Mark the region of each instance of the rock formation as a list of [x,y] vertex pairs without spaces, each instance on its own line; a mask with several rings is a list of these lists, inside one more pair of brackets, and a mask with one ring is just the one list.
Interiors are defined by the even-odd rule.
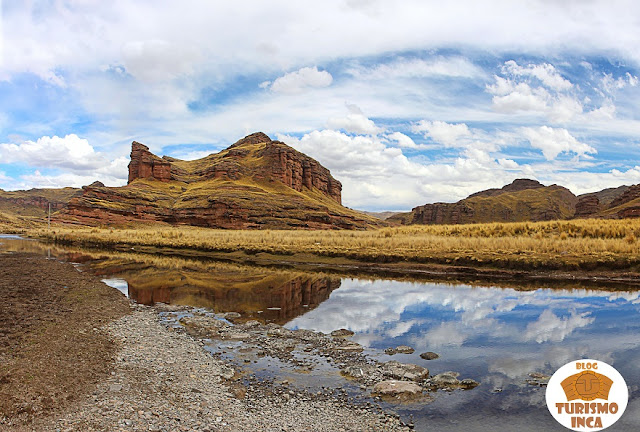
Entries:
[[585,218],[593,216],[598,214],[601,208],[599,198],[595,195],[587,195],[581,196],[576,204],[576,210],[573,218]]
[[138,142],[133,141],[130,155],[131,159],[129,166],[129,171],[128,184],[139,178],[152,178],[159,181],[167,182],[171,180],[171,163],[154,155],[150,152],[148,147]]
[[617,207],[623,205],[639,198],[640,198],[640,184],[638,185],[634,185],[629,187],[619,196],[612,200],[608,207],[611,208]]
[[160,158],[149,151],[148,147],[136,141],[132,143],[131,159],[127,187],[113,188],[92,185],[84,188],[82,196],[72,200],[67,209],[60,213],[59,219],[68,222],[93,225],[100,224],[124,224],[134,222],[160,222],[222,228],[334,228],[353,229],[384,225],[382,221],[341,206],[341,183],[332,177],[329,171],[315,160],[279,141],[272,140],[264,133],[253,133],[220,152],[195,161],[184,161],[169,157]]
[[45,216],[48,212],[50,203],[52,212],[55,212],[66,208],[68,201],[74,197],[81,195],[81,190],[74,188],[62,188],[60,189],[34,189],[18,191],[4,191],[0,190],[0,211],[4,211],[21,215],[40,217]]
[[419,224],[455,224],[497,222],[538,221],[561,219],[566,219],[573,216],[577,200],[576,196],[567,189],[557,185],[545,186],[535,180],[525,179],[518,179],[500,189],[491,189],[475,193],[464,199],[455,203],[436,203],[415,207],[410,214],[400,214],[387,219],[391,222]]
[[539,182],[535,180],[531,179],[516,179],[511,183],[499,189],[490,189],[474,193],[470,195],[466,198],[471,198],[479,196],[483,197],[496,196],[508,192],[517,192],[525,190],[532,189],[544,188],[545,186]]

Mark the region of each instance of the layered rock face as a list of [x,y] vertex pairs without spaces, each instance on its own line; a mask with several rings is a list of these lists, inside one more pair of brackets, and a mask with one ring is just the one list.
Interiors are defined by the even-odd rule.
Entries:
[[160,222],[222,228],[336,228],[351,229],[385,225],[379,220],[341,206],[341,183],[332,177],[329,171],[315,160],[279,141],[274,141],[261,132],[245,137],[219,153],[195,161],[184,161],[168,157],[158,158],[144,145],[133,141],[128,185],[121,188],[85,187],[82,196],[70,202],[68,208],[59,215],[61,220],[83,224],[124,224],[137,221]]
[[[246,175],[251,175],[259,179],[277,180],[300,193],[304,187],[310,190],[315,188],[341,204],[341,183],[332,177],[329,171],[313,159],[299,152],[282,142],[272,140],[263,133],[259,132],[250,135],[236,142],[225,151],[220,153],[220,160],[211,159],[211,164],[189,176],[185,169],[177,166],[176,162],[184,162],[168,157],[160,158],[150,152],[147,146],[134,141],[132,147],[128,183],[141,178],[149,178],[165,182],[175,180],[189,183],[206,179],[225,179],[236,180]],[[256,156],[265,160],[265,163],[255,167],[248,167],[240,161],[251,156],[251,151],[255,145],[265,144]]]
[[578,202],[576,204],[576,210],[574,216],[576,218],[584,218],[592,216],[597,214],[601,210],[600,202],[599,198],[595,195],[587,195],[579,198]]
[[322,166],[316,161],[295,150],[281,142],[275,141],[269,141],[260,155],[272,161],[268,174],[272,178],[277,179],[286,185],[298,191],[302,191],[304,186],[308,189],[316,188],[326,195],[334,199],[336,202],[341,203],[341,183],[336,180],[332,177],[327,169]]
[[171,172],[171,166],[170,162],[164,160],[154,155],[150,152],[148,147],[133,140],[130,158],[128,184],[139,178],[152,178],[159,181],[167,182],[172,179]]
[[590,193],[579,196],[579,200],[576,206],[575,218],[617,218],[638,217],[640,214],[640,202],[636,203],[636,200],[640,201],[640,185],[634,185],[632,186],[623,186],[605,189],[598,192]]

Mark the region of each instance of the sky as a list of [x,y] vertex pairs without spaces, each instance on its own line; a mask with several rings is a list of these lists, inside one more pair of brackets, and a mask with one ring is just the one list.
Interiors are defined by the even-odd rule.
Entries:
[[401,211],[430,202],[453,202],[482,189],[501,187],[517,178],[533,178],[547,185],[560,184],[579,194],[640,181],[640,2],[619,0],[443,1],[332,0],[313,2],[245,0],[241,2],[88,0],[16,1],[0,2],[0,188],[7,190],[87,185],[98,179],[110,187],[126,184],[131,141],[145,142],[155,154],[193,160],[221,150],[248,134],[261,131],[320,161],[343,185],[343,204],[356,209]]

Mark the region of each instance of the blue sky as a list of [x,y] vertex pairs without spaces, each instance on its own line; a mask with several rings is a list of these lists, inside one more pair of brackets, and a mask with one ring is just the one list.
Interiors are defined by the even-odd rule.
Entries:
[[405,210],[428,202],[455,201],[481,189],[500,187],[518,177],[534,178],[546,184],[560,183],[578,194],[626,184],[640,183],[640,70],[640,7],[631,1],[467,1],[439,2],[433,1],[337,0],[311,6],[289,1],[204,2],[118,1],[62,1],[2,2],[0,84],[0,187],[7,190],[40,187],[82,186],[99,179],[109,186],[125,185],[131,140],[143,142],[158,154],[191,159],[219,151],[250,132],[262,131],[316,158],[343,183],[343,202],[349,207],[372,210]]

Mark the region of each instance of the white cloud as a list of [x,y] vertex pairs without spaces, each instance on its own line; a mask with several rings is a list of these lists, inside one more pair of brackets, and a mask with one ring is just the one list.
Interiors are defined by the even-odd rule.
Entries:
[[448,147],[455,147],[460,145],[459,143],[461,139],[471,136],[471,133],[467,125],[463,123],[459,124],[452,124],[441,121],[432,121],[422,120],[412,126],[412,131],[417,133],[422,132],[426,137],[430,137],[434,141],[443,144]]
[[557,342],[561,342],[569,335],[573,333],[576,329],[588,326],[594,322],[596,318],[590,317],[588,313],[583,313],[579,314],[574,311],[567,317],[563,319],[555,315],[551,309],[546,309],[541,314],[536,321],[529,323],[524,333],[524,340],[534,340],[539,343],[550,341]]
[[312,67],[305,67],[293,72],[290,72],[276,79],[273,83],[269,84],[264,83],[260,86],[270,88],[273,92],[291,94],[300,93],[309,88],[321,88],[330,86],[333,80],[332,75],[326,71],[319,71],[316,66]]
[[[451,164],[425,161],[417,162],[406,157],[400,148],[386,146],[384,138],[376,135],[362,136],[350,136],[335,130],[316,130],[297,138],[278,134],[279,139],[318,160],[331,171],[332,175],[343,183],[343,203],[349,207],[365,209],[390,210],[409,209],[417,205],[438,201],[456,201],[482,189],[506,184],[514,179],[514,174],[506,171],[486,150],[479,148],[483,143],[468,148]],[[470,171],[476,174],[469,177]]]
[[122,47],[122,57],[126,71],[142,81],[165,81],[193,73],[195,64],[203,59],[195,47],[180,45],[163,40],[154,39],[141,41],[127,41]]
[[64,137],[52,136],[54,137],[44,136],[34,141],[27,140],[19,144],[8,143],[0,144],[0,158],[6,163],[25,163],[32,166],[54,168],[62,168],[77,171],[91,170],[102,167],[108,161],[100,154],[95,152],[93,147],[89,144],[88,140],[80,138],[74,134],[70,134]]
[[506,62],[503,68],[505,72],[514,76],[527,76],[536,78],[543,83],[542,84],[551,89],[558,91],[562,91],[567,90],[573,87],[573,84],[559,74],[553,65],[547,63],[539,64],[530,64],[526,66],[519,66],[516,61],[511,60]]
[[519,167],[518,163],[511,159],[504,158],[500,158],[499,160],[498,158],[498,162],[503,168],[508,169],[518,169]]
[[584,157],[588,154],[598,153],[596,149],[584,143],[580,142],[569,133],[566,129],[560,128],[553,128],[546,126],[536,128],[526,127],[521,129],[522,134],[528,139],[532,147],[540,149],[547,160],[553,160],[561,153],[573,153],[580,157]]
[[[565,123],[579,116],[583,110],[583,106],[570,91],[574,89],[573,84],[558,73],[554,66],[546,63],[521,66],[511,59],[503,65],[502,70],[503,76],[494,75],[494,83],[486,86],[486,90],[493,95],[492,101],[495,111],[509,114],[518,113],[533,113],[545,116],[554,123]],[[530,78],[536,78],[535,83]]]
[[126,177],[120,176],[123,166],[126,170],[126,165],[122,164],[121,161],[114,161],[109,166],[95,172],[82,174],[66,173],[50,175],[42,174],[38,169],[32,173],[20,176],[19,180],[11,183],[11,189],[47,188],[77,187],[78,188],[92,183],[97,180],[108,186],[124,186],[127,182]]
[[385,136],[388,138],[396,142],[397,142],[398,146],[402,148],[406,148],[415,149],[419,146],[414,142],[412,138],[400,132],[394,132]]
[[[64,137],[52,136],[44,136],[34,141],[24,141],[18,144],[0,144],[0,159],[4,162],[25,165],[37,168],[32,174],[25,174],[16,179],[8,179],[0,177],[0,181],[10,189],[28,189],[34,187],[65,187],[69,186],[78,187],[89,184],[97,180],[111,186],[119,186],[127,183],[129,157],[122,156],[111,160],[101,153],[95,151],[86,139],[79,138],[76,134],[71,134]],[[41,170],[51,171],[51,174],[43,174]]]
[[355,78],[360,79],[386,80],[388,79],[407,78],[443,77],[462,78],[475,78],[484,76],[483,70],[464,57],[446,57],[438,56],[428,60],[416,58],[398,58],[391,62],[381,64],[371,67],[356,66],[346,71]]
[[[502,95],[498,94],[492,98],[493,103],[496,110],[502,112],[509,113],[521,111],[537,111],[542,112],[547,109],[547,101],[550,97],[547,91],[543,89],[532,89],[528,84],[522,83],[518,83],[520,84],[511,86],[512,90],[507,94]],[[495,88],[496,92],[503,92],[502,83],[497,87],[489,87],[490,92]]]
[[609,74],[605,73],[601,80],[601,86],[604,91],[608,93],[612,93],[618,90],[623,89],[628,86],[635,87],[638,85],[638,77],[627,72],[624,76],[621,76],[616,79],[613,78],[613,74]]
[[330,118],[327,122],[327,127],[334,129],[341,129],[352,133],[374,135],[384,132],[384,129],[376,126],[374,122],[366,117],[358,108],[354,109],[349,109],[352,111],[345,117],[338,117]]

